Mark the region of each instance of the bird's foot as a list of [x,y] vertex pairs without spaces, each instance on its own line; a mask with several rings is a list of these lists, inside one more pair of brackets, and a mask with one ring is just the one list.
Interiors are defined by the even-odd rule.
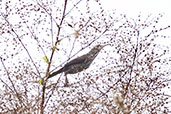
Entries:
[[64,87],[69,87],[69,82],[67,76],[65,76],[65,82]]

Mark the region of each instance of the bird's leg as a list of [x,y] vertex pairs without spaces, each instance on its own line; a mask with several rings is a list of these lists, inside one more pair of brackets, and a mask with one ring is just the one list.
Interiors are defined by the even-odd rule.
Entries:
[[67,87],[69,86],[69,82],[66,74],[65,76],[65,82],[64,86]]

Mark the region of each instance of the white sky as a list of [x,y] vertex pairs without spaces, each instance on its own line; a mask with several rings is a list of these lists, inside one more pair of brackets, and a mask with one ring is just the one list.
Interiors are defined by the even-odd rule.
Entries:
[[171,0],[100,0],[103,1],[103,6],[107,8],[108,9],[116,9],[124,12],[127,13],[131,14],[136,13],[141,11],[142,12],[150,13],[153,12],[153,13],[164,12],[171,15]]
[[[160,18],[160,20],[158,24],[161,28],[166,26],[171,25],[171,0],[101,0],[102,4],[103,7],[107,10],[117,9],[115,10],[118,12],[123,13],[127,15],[128,17],[133,18],[137,18],[141,11],[142,16],[144,16],[146,19],[148,15],[152,14],[152,17],[158,16],[159,13],[164,14],[162,18]],[[165,45],[166,44],[171,45],[171,29],[169,29],[165,31],[161,31],[164,33],[162,34],[170,37],[170,38],[164,40],[164,41],[162,39],[162,42],[159,41],[161,44],[163,41]],[[142,17],[140,18],[142,19]]]
[[164,13],[165,15],[164,14],[165,22],[166,22],[170,24],[171,22],[171,0],[101,0],[102,2],[102,6],[108,10],[115,9],[120,12],[123,13],[124,13],[128,16],[138,16],[136,15],[140,13],[138,12],[140,12],[147,15],[150,14],[155,14],[153,15],[160,13]]

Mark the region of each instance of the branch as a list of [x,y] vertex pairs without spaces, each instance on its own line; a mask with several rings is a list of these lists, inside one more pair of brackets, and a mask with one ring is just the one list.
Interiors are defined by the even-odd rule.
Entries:
[[[9,74],[2,59],[2,57],[0,57],[1,62],[7,74]],[[14,92],[11,87],[7,84],[1,79],[0,79],[2,82],[3,83],[13,92]],[[10,75],[7,75],[9,80],[11,80],[9,76]]]
[[[6,71],[7,74],[7,76],[11,84],[12,84],[13,89],[11,87],[10,88],[8,84],[5,83],[2,79],[1,81],[13,92],[15,93],[17,98],[17,97],[20,103],[20,104],[23,104],[25,106],[22,100],[21,100],[20,95],[18,93],[13,82],[12,79],[10,78],[9,73],[2,59],[2,57],[0,57],[1,62],[4,68],[4,69]],[[14,89],[14,90],[13,90]]]
[[5,16],[2,15],[2,12],[1,14],[2,16],[11,28],[11,30],[16,36],[16,37],[23,47],[27,53],[31,61],[36,69],[36,70],[40,77],[40,73],[38,69],[31,56],[28,50],[25,46],[24,44],[19,37],[19,36],[15,30],[14,30],[12,26],[10,26],[11,24],[10,23]]
[[61,79],[62,74],[61,74],[57,81],[54,85],[52,91],[49,96],[45,104],[45,108],[46,106],[48,103],[48,102],[53,94],[55,89],[56,88],[58,83],[59,83],[60,77]]
[[58,28],[61,26],[59,25],[58,25],[56,21],[48,11],[40,4],[39,4],[37,0],[36,0],[38,5],[39,6],[46,12],[55,23]]
[[46,54],[41,45],[39,45],[39,41],[38,40],[29,27],[26,23],[25,23],[28,29],[31,34],[32,37],[37,41],[38,45],[42,51],[45,57],[46,56],[47,58]]
[[134,56],[131,67],[130,74],[128,75],[130,75],[128,83],[126,87],[125,94],[126,95],[128,88],[132,79],[132,75],[133,69],[135,62],[135,61],[137,54],[138,49],[139,35],[139,31],[137,31],[137,40],[135,49]]
[[[44,108],[45,97],[46,83],[49,76],[49,72],[52,60],[54,53],[55,50],[52,50],[51,56],[50,59],[46,72],[46,76],[44,77],[48,77],[44,80],[42,90],[42,94],[41,101],[42,99],[40,106],[40,114],[43,114],[44,112],[44,110],[45,106]],[[63,23],[65,16],[66,7],[67,3],[67,0],[65,0],[64,5],[63,13],[62,18],[60,22],[60,25],[58,27],[58,32],[56,38],[55,47],[57,45],[60,32],[62,23]]]
[[69,11],[65,14],[65,16],[69,14],[71,11],[83,0],[79,0]]

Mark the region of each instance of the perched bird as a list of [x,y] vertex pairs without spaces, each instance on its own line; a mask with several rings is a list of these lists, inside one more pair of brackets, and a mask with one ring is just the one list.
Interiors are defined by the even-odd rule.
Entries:
[[95,47],[91,49],[88,53],[77,58],[72,60],[66,64],[60,69],[58,71],[54,72],[51,74],[50,74],[48,78],[54,77],[56,75],[64,72],[65,78],[65,85],[66,87],[68,83],[67,74],[74,74],[82,71],[88,68],[99,53],[101,49],[105,46],[107,45],[96,45]]

